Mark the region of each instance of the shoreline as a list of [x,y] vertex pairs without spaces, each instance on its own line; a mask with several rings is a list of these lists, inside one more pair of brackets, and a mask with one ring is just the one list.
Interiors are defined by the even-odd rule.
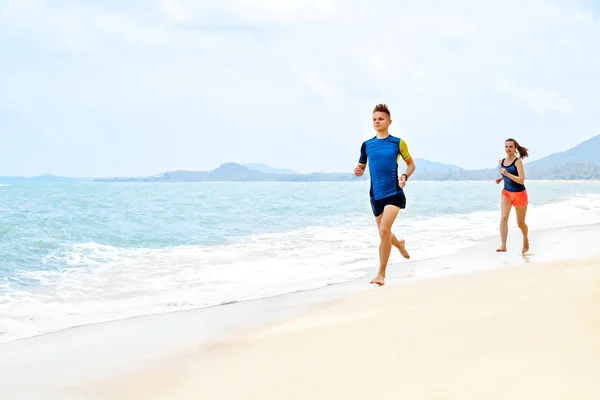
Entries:
[[[24,399],[37,398],[30,387],[44,390],[42,398],[50,399],[50,393],[58,390],[61,394],[57,398],[65,398],[61,389],[93,380],[110,380],[156,366],[173,355],[194,352],[205,344],[241,332],[304,317],[313,313],[319,308],[379,289],[367,284],[375,270],[369,267],[366,276],[352,281],[325,287],[214,307],[178,311],[71,328],[26,339],[0,344],[0,388],[13,391]],[[510,232],[509,237],[509,252],[504,254],[495,253],[496,238],[489,238],[476,245],[453,254],[412,263],[416,269],[415,277],[405,278],[402,265],[411,263],[390,263],[385,288],[438,281],[459,275],[470,275],[483,271],[557,260],[580,260],[600,255],[592,240],[600,231],[600,224],[531,232],[532,256],[522,257],[519,250],[520,235]],[[553,247],[561,249],[559,254]]]
[[[465,253],[478,257],[477,262],[482,265],[487,265],[484,269],[500,267],[494,263],[500,261],[500,257],[520,256],[510,261],[520,263],[521,255],[516,249],[520,244],[518,237],[521,235],[520,230],[514,226],[510,226],[508,243],[512,250],[504,254],[491,254],[482,249],[487,246],[490,250],[494,250],[498,237],[485,237],[474,244],[457,250],[451,253],[434,256],[418,260],[400,258],[401,262],[391,261],[388,265],[386,282],[389,286],[390,279],[397,284],[397,280],[407,278],[403,274],[408,267],[413,271],[418,267],[424,272],[417,276],[413,274],[408,278],[415,279],[427,279],[438,278],[430,267],[438,261],[450,265],[441,269],[450,271],[444,275],[451,274],[477,272],[468,267],[463,271],[457,273],[456,268],[457,259],[462,258],[461,254]],[[356,270],[364,272],[365,276],[317,287],[286,292],[269,296],[237,301],[232,301],[195,308],[137,315],[128,317],[71,326],[56,330],[16,339],[5,342],[0,342],[0,352],[3,347],[14,343],[33,340],[59,334],[75,329],[86,329],[90,327],[108,324],[116,324],[142,318],[151,318],[180,313],[192,313],[216,308],[232,306],[239,304],[266,301],[288,296],[303,296],[303,292],[309,295],[315,292],[338,292],[337,287],[340,293],[352,292],[365,287],[360,282],[371,278],[369,274],[374,274],[376,270],[375,266]],[[530,236],[533,240],[538,235],[562,233],[566,230],[574,232],[589,229],[600,231],[600,222],[586,225],[576,225],[557,228],[530,230]],[[531,254],[536,256],[537,260],[550,260],[547,255]],[[529,263],[528,258],[524,258],[524,262]],[[504,259],[502,266],[508,265]],[[392,248],[392,253],[395,254],[396,249]],[[402,272],[397,270],[403,266]],[[390,260],[395,258],[390,256]]]

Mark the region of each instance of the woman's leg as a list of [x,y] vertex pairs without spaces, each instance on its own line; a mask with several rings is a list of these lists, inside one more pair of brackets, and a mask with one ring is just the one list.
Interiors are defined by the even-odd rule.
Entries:
[[501,247],[497,249],[497,252],[506,252],[507,249],[506,246],[508,231],[508,220],[512,206],[511,200],[509,198],[502,196],[501,199],[501,212],[500,227],[501,243]]
[[515,207],[515,210],[517,218],[518,227],[520,228],[523,235],[523,243],[522,254],[526,254],[529,250],[528,231],[528,227],[525,221],[526,214],[527,210],[527,205],[522,207]]

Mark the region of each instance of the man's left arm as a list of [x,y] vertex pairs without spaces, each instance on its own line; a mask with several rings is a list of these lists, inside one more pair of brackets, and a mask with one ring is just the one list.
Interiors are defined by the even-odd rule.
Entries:
[[414,172],[416,168],[416,166],[412,157],[409,152],[408,147],[405,140],[401,139],[400,144],[400,155],[405,162],[407,166],[406,170],[404,174],[408,177],[410,177]]

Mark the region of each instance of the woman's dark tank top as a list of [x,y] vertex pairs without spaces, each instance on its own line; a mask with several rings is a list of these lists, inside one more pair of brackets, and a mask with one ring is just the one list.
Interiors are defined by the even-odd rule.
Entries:
[[[503,176],[504,185],[504,189],[510,192],[520,192],[526,190],[525,186],[516,182],[512,180],[507,176]],[[518,158],[514,158],[516,159],[508,166],[504,166],[505,159],[502,159],[501,167],[505,168],[507,172],[515,176],[519,176],[517,168],[515,164]]]

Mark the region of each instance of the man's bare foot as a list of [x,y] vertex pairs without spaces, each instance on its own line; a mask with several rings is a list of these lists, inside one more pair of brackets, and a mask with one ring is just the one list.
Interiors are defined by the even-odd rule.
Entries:
[[376,284],[381,286],[384,285],[384,277],[380,275],[378,275],[373,279],[372,279],[370,283],[372,284]]
[[526,254],[529,250],[529,242],[527,237],[525,237],[523,241],[523,245],[522,254]]
[[505,252],[507,251],[506,247],[501,247],[496,250],[498,252]]
[[409,254],[405,248],[405,240],[403,239],[399,239],[399,250],[402,256],[407,259],[410,259],[410,255]]

